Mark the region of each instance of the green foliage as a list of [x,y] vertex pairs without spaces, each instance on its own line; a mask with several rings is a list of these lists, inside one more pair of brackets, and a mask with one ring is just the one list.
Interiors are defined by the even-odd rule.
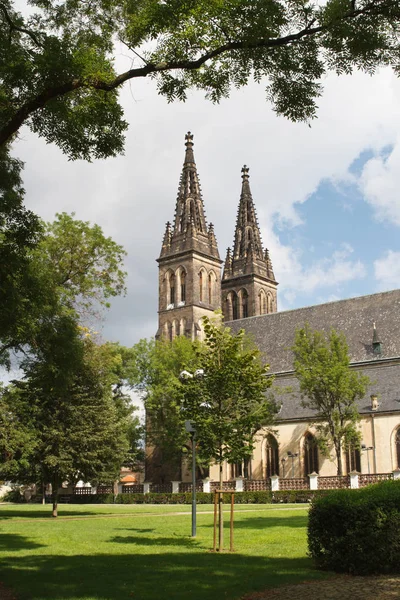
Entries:
[[172,459],[181,454],[182,448],[187,446],[187,435],[184,428],[184,416],[181,410],[184,389],[178,375],[185,369],[196,369],[198,365],[195,349],[197,345],[184,336],[178,336],[171,342],[164,340],[141,340],[132,348],[134,357],[131,363],[131,370],[128,376],[128,383],[142,395],[147,416],[147,429],[146,434],[147,444],[155,444],[162,450],[164,460]]
[[295,373],[300,385],[300,390],[303,395],[302,405],[315,411],[315,418],[319,421],[316,426],[320,448],[329,456],[329,446],[333,444],[336,454],[338,475],[342,475],[342,449],[352,446],[360,446],[360,434],[357,427],[359,416],[356,401],[364,397],[367,387],[370,382],[369,378],[351,369],[347,343],[344,335],[331,330],[327,338],[323,332],[312,330],[307,323],[305,327],[297,330],[293,348]]
[[266,377],[268,366],[263,364],[259,350],[252,347],[243,330],[233,336],[228,328],[214,324],[207,318],[203,318],[205,337],[204,343],[197,347],[196,352],[199,367],[204,370],[204,378],[192,378],[182,384],[184,392],[182,411],[184,418],[196,422],[196,436],[199,443],[199,457],[208,462],[215,461],[221,466],[224,461],[232,463],[251,457],[254,446],[254,435],[264,426],[268,426],[272,423],[275,410],[274,404],[267,398],[266,393],[273,380]]
[[[192,502],[192,495],[190,492],[182,493],[160,493],[152,492],[147,494],[139,493],[124,493],[115,495],[109,494],[75,495],[66,496],[68,503],[77,504],[170,504],[181,504],[190,505]],[[306,490],[292,490],[273,492],[266,490],[260,491],[235,492],[235,504],[239,505],[254,504],[273,504],[308,503],[314,499],[322,497],[334,493],[330,490],[318,490],[314,491]],[[196,492],[196,498],[197,504],[214,504],[214,493]],[[224,503],[230,504],[230,494],[224,494]]]
[[[63,481],[75,482],[79,480],[107,482],[117,478],[128,449],[126,415],[121,415],[113,399],[108,356],[90,340],[82,341],[75,329],[75,349],[68,356],[64,356],[65,343],[61,345],[61,353],[57,352],[57,344],[61,342],[59,333],[53,340],[49,340],[47,348],[43,343],[41,354],[25,366],[25,380],[15,382],[3,390],[2,400],[19,434],[19,440],[24,433],[28,438],[23,446],[9,449],[6,459],[0,466],[1,476],[5,479],[29,483],[34,482],[51,483],[54,491],[60,487]],[[55,492],[55,505],[58,500]]]
[[319,568],[362,575],[395,572],[400,571],[400,481],[387,481],[358,490],[339,490],[331,493],[325,497],[314,500],[310,509],[308,533],[309,553]]
[[100,226],[74,219],[74,214],[70,215],[63,213],[57,214],[55,222],[44,224],[44,236],[38,246],[35,256],[37,267],[42,272],[47,270],[52,283],[63,305],[72,308],[85,317],[92,314],[98,306],[108,306],[107,299],[125,292],[124,282],[126,274],[122,269],[123,258],[126,254],[122,247],[115,242],[109,237],[105,237]]
[[23,205],[24,192],[21,179],[22,163],[10,157],[8,149],[4,146],[0,151],[0,279],[0,363],[9,366],[9,350],[24,344],[33,337],[34,323],[42,304],[52,302],[51,293],[42,283],[41,275],[34,271],[32,264],[31,253],[40,241],[42,234],[42,227],[39,220],[32,212],[25,209]]
[[53,223],[42,223],[31,213],[23,208],[20,175],[20,164],[3,153],[4,159],[0,163],[0,173],[5,175],[3,187],[0,191],[4,202],[0,215],[0,273],[2,284],[0,291],[0,362],[8,366],[10,350],[21,350],[25,353],[37,353],[42,340],[48,335],[51,327],[55,333],[61,321],[78,320],[84,324],[101,316],[101,309],[108,307],[108,298],[124,293],[125,289],[124,281],[126,276],[122,264],[125,253],[122,247],[104,235],[100,227],[74,219],[74,215],[59,214]]
[[[397,0],[330,0],[322,7],[311,0],[233,0],[226,2],[219,0],[170,0],[163,2],[156,0],[95,0],[88,2],[73,0],[31,0],[32,10],[29,16],[21,16],[12,0],[0,0],[0,145],[11,138],[24,123],[48,141],[56,143],[70,158],[101,158],[121,152],[126,128],[117,93],[118,87],[129,79],[150,76],[156,78],[159,92],[169,100],[184,100],[189,88],[202,89],[214,103],[229,95],[231,88],[245,86],[250,79],[266,81],[267,96],[277,113],[294,120],[308,121],[316,116],[316,101],[322,90],[321,82],[329,71],[350,73],[356,68],[372,74],[380,66],[390,65],[399,71],[399,25],[400,9]],[[117,75],[115,71],[115,40],[124,45],[132,58],[132,69]]]

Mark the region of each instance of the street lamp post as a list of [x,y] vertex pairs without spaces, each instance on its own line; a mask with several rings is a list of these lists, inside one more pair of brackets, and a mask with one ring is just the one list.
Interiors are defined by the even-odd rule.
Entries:
[[372,446],[368,447],[364,444],[361,444],[361,449],[362,451],[366,451],[367,455],[368,473],[369,475],[370,473],[370,466],[369,455],[369,451],[374,449],[374,447]]
[[294,460],[298,455],[298,453],[293,453],[289,451],[287,452],[288,458],[292,458],[292,478],[294,478]]
[[[196,433],[195,422],[186,419],[185,424],[185,429],[191,435],[192,449],[192,533],[192,537],[196,537]],[[201,369],[197,369],[193,374],[187,371],[182,371],[179,377],[182,382],[186,382],[191,379],[202,379],[204,376],[204,371]]]
[[284,456],[281,460],[283,473],[283,480],[285,477],[285,464],[287,459]]
[[191,421],[187,420],[185,423],[185,428],[187,432],[191,434],[192,448],[192,537],[196,537],[196,433],[195,424]]

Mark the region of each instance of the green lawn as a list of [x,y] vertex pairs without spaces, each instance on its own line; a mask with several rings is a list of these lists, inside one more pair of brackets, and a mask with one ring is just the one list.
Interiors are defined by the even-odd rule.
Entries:
[[[61,506],[59,519],[50,518],[50,506],[26,505],[0,505],[0,581],[13,589],[21,600],[158,600],[162,598],[174,600],[232,600],[252,591],[325,576],[312,569],[312,564],[306,556],[306,536],[307,508],[296,506],[274,507],[241,505],[236,507],[235,522],[235,553],[215,554],[211,552],[213,515],[211,506],[203,505],[198,506],[198,535],[194,541],[191,536],[190,506],[111,505],[93,506],[87,505]],[[229,545],[229,530],[225,530],[226,546]]]

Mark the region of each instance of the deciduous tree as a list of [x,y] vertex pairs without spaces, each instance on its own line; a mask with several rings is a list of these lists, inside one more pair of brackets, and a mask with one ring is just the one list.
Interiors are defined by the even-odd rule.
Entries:
[[[219,466],[219,478],[220,490],[223,486],[223,462],[233,463],[251,458],[254,448],[255,434],[262,428],[271,426],[275,412],[275,405],[268,396],[267,392],[272,383],[272,377],[267,377],[268,365],[263,364],[260,351],[253,346],[242,329],[234,336],[228,328],[214,323],[207,318],[203,318],[205,340],[196,350],[199,368],[203,371],[204,375],[201,379],[194,377],[184,382],[183,410],[186,419],[193,421],[195,425],[199,456],[208,462],[216,462]],[[223,548],[223,522],[222,501],[220,497],[219,514],[219,549]]]
[[370,381],[368,377],[350,368],[350,361],[347,342],[344,335],[333,330],[327,335],[320,331],[312,330],[308,325],[296,331],[295,342],[293,348],[295,374],[299,381],[301,392],[303,396],[302,405],[315,411],[316,429],[320,447],[329,457],[329,447],[333,445],[336,457],[338,475],[343,475],[342,458],[342,451],[352,445],[358,446],[360,442],[360,434],[357,426],[360,419],[356,401],[363,398]]
[[[49,142],[54,142],[71,158],[103,158],[121,152],[126,125],[118,99],[118,88],[129,80],[151,76],[157,80],[158,91],[169,100],[185,99],[188,88],[202,89],[214,102],[229,94],[231,87],[243,87],[252,77],[258,82],[265,78],[268,98],[277,112],[295,121],[312,119],[316,113],[316,100],[321,93],[323,79],[328,71],[350,73],[356,68],[372,74],[378,67],[390,65],[398,72],[400,7],[398,0],[329,0],[322,5],[310,0],[188,0],[144,0],[137,2],[126,0],[93,0],[87,3],[76,0],[31,0],[30,16],[20,14],[12,0],[0,0],[0,146],[11,139],[24,123]],[[115,65],[115,41],[124,44],[132,59],[132,67],[118,74]]]
[[[114,401],[113,394],[115,352],[112,357],[107,348],[97,346],[88,337],[83,341],[76,330],[74,339],[69,339],[69,348],[75,345],[75,352],[62,356],[66,344],[60,344],[63,334],[69,338],[75,334],[67,326],[63,332],[59,331],[57,336],[49,337],[47,347],[43,343],[41,353],[25,366],[25,378],[21,381],[16,381],[2,392],[2,402],[7,408],[6,414],[13,424],[14,435],[25,441],[20,448],[11,448],[0,468],[3,477],[22,483],[42,482],[51,483],[53,492],[53,516],[57,516],[58,491],[64,481],[74,484],[80,479],[97,483],[115,481],[122,465],[129,455],[129,428],[132,423],[129,417],[129,412]],[[62,346],[57,352],[56,344]]]

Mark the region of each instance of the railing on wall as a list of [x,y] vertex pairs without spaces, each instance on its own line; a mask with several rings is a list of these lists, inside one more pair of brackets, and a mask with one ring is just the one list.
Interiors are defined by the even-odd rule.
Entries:
[[308,478],[289,478],[285,479],[281,478],[279,480],[279,490],[286,490],[284,491],[293,490],[300,490],[309,489],[309,483]]
[[[316,490],[351,489],[360,488],[383,481],[394,479],[400,479],[400,469],[396,469],[392,473],[362,474],[355,472],[342,476],[320,476],[314,472],[307,477],[290,478],[281,478],[276,476],[262,480],[253,480],[241,478],[223,482],[223,490],[230,490],[256,492],[265,490],[274,492],[279,491]],[[125,494],[134,493],[192,493],[192,483],[175,481],[161,484],[153,484],[148,482],[143,484],[125,485],[118,484],[119,493]],[[73,495],[86,496],[93,494],[114,494],[113,485],[103,485],[96,488],[86,487],[73,487]],[[206,479],[196,481],[196,492],[213,492],[221,487],[219,482]]]
[[270,479],[266,479],[268,480],[245,480],[244,483],[244,490],[247,491],[259,491],[270,490],[271,488],[271,483]]
[[360,474],[359,477],[359,487],[364,487],[368,485],[391,479],[393,479],[393,473],[384,473],[382,474]]
[[345,489],[350,487],[350,478],[347,474],[346,476],[332,476],[318,477],[318,489],[322,489],[326,490],[333,489]]

